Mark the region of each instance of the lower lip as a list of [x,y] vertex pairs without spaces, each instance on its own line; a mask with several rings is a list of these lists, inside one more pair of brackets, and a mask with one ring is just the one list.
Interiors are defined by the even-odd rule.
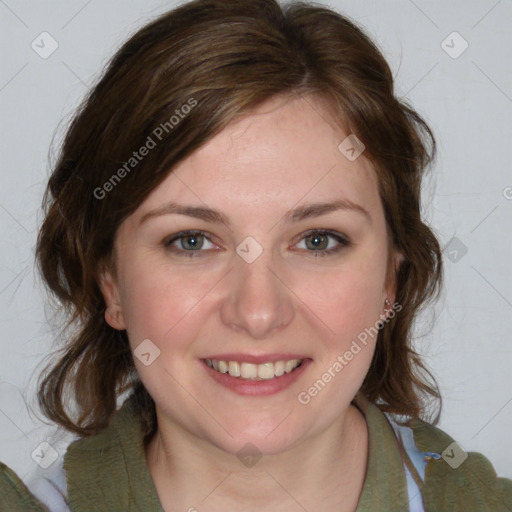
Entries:
[[221,373],[209,367],[205,361],[201,361],[204,367],[212,378],[220,384],[234,392],[241,395],[256,396],[263,396],[275,394],[289,387],[301,376],[312,361],[311,359],[305,359],[300,366],[290,373],[286,373],[281,376],[266,380],[252,380],[233,377],[227,373]]

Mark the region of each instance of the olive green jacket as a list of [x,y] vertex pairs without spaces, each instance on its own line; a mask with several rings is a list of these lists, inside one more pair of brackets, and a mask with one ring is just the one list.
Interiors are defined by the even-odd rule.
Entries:
[[[454,440],[441,430],[417,419],[411,426],[413,445],[423,461],[423,477],[402,447],[405,442],[394,434],[396,427],[380,409],[363,398],[358,398],[355,403],[365,415],[369,431],[369,457],[366,477],[356,512],[407,512],[412,510],[406,477],[406,466],[418,486],[412,496],[421,488],[422,506],[426,512],[512,512],[512,480],[498,477],[489,461],[482,454],[470,452],[467,456],[452,444]],[[71,512],[163,512],[146,463],[141,434],[134,404],[129,397],[115,415],[107,428],[95,436],[74,441],[67,449],[63,463],[66,481],[66,502]],[[0,512],[48,512],[48,508],[32,494],[16,474],[0,462]],[[461,454],[465,460],[460,464]],[[457,464],[452,463],[459,456]]]

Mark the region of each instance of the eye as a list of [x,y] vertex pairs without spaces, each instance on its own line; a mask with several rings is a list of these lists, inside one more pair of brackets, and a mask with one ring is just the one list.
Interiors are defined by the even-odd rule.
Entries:
[[[344,247],[348,247],[350,244],[349,238],[338,233],[322,230],[310,230],[303,235],[297,247],[308,252],[313,253],[315,257],[320,256],[328,256],[340,252]],[[302,248],[299,244],[303,244]]]
[[196,253],[205,252],[205,250],[215,248],[215,246],[206,235],[203,231],[184,231],[171,236],[163,241],[163,244],[167,249],[176,254],[190,257],[199,256],[199,254],[193,254]]
[[[303,234],[301,239],[296,246],[301,250],[305,250],[316,257],[333,255],[352,244],[347,237],[338,233],[325,230],[315,229],[317,230],[311,230]],[[177,255],[191,258],[204,255],[203,253],[216,247],[204,231],[196,230],[190,230],[177,233],[165,239],[162,243],[165,248]]]

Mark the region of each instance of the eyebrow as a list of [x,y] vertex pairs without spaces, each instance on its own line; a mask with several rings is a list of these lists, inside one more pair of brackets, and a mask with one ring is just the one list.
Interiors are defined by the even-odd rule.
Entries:
[[[323,203],[312,203],[297,207],[287,212],[282,218],[287,222],[299,222],[306,219],[321,216],[336,211],[342,210],[355,212],[364,215],[371,223],[371,217],[368,211],[363,207],[347,199],[341,199],[335,201]],[[148,220],[155,217],[171,214],[178,214],[193,217],[211,223],[222,223],[230,227],[230,221],[224,214],[216,210],[206,207],[199,207],[183,205],[171,202],[145,213],[139,221],[139,226]]]

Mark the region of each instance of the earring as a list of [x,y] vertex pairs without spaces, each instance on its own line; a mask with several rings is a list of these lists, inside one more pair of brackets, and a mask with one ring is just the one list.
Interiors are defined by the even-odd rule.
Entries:
[[386,317],[388,313],[391,305],[390,301],[386,298],[384,304],[385,305],[384,310]]

